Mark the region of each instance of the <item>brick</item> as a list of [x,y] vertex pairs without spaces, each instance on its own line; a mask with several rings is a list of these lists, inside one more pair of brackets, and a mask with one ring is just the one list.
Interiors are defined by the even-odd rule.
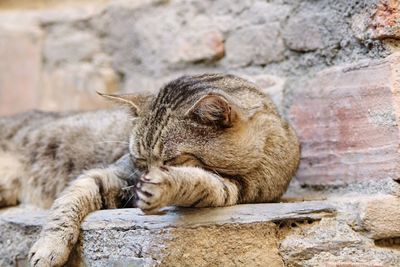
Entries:
[[292,94],[293,101],[289,109],[289,116],[299,136],[302,146],[302,157],[297,177],[301,183],[312,185],[341,185],[353,182],[388,178],[397,179],[399,175],[399,166],[400,162],[399,151],[400,141],[399,137],[400,69],[400,54],[397,53],[383,60],[367,61],[352,65],[332,68],[317,74],[307,85]]
[[0,115],[6,115],[24,111],[37,107],[38,101],[37,94],[40,81],[42,45],[42,32],[38,27],[32,26],[17,26],[1,25],[0,30]]
[[324,48],[324,42],[323,37],[324,33],[323,26],[325,23],[326,18],[326,14],[311,13],[308,9],[295,15],[289,17],[289,19],[283,31],[283,37],[287,46],[291,49],[297,51],[312,51],[318,49]]
[[88,61],[92,59],[96,53],[100,52],[100,45],[99,40],[94,36],[96,35],[86,32],[68,28],[64,26],[55,27],[47,33],[44,43],[43,50],[43,56],[47,66],[56,66],[65,63],[74,63],[82,61]]
[[374,199],[367,201],[362,207],[360,215],[361,220],[363,229],[367,234],[371,238],[377,240],[382,239],[395,238],[400,237],[400,198],[392,196],[387,196],[383,197],[381,196]]
[[227,39],[225,44],[226,48],[226,63],[231,66],[246,66],[251,64],[258,65],[266,64],[283,60],[285,47],[282,39],[280,36],[280,24],[276,22],[273,22],[261,25],[256,25],[242,28],[231,33],[231,34]]
[[221,32],[215,29],[210,30],[196,31],[191,31],[184,33],[182,37],[178,37],[177,46],[177,56],[175,59],[176,62],[191,62],[212,61],[217,60],[223,57],[225,52],[224,44],[224,40]]
[[370,28],[372,29],[371,38],[381,39],[389,38],[396,39],[400,39],[400,2],[397,0],[381,0],[377,7],[376,11],[372,17]]

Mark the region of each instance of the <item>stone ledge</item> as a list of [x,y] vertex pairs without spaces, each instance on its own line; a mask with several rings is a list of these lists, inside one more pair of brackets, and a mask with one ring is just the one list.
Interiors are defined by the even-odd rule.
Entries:
[[[163,215],[144,215],[139,209],[122,209],[98,211],[89,215],[82,224],[80,237],[67,266],[236,266],[280,266],[324,266],[328,261],[331,266],[341,266],[346,263],[352,266],[400,266],[400,250],[397,245],[399,234],[395,222],[400,220],[400,216],[397,210],[399,198],[392,195],[359,195],[349,194],[341,197],[331,197],[324,201],[317,201],[240,205],[223,208],[191,209],[175,208],[166,208]],[[46,221],[47,212],[27,207],[17,207],[0,210],[0,266],[27,266],[27,254],[32,243],[36,240],[42,224]]]
[[[335,209],[333,205],[320,201],[315,201],[311,202],[291,203],[248,204],[222,208],[186,209],[173,208],[167,209],[165,215],[144,215],[139,209],[125,209],[105,210],[96,212],[88,216],[82,226],[82,230],[105,229],[111,229],[117,227],[120,229],[128,229],[134,227],[137,229],[158,229],[172,227],[194,228],[202,226],[232,224],[242,224],[272,222],[289,220],[294,221],[313,220],[317,220],[334,213]],[[112,221],[112,225],[108,224]]]
[[[314,221],[333,216],[335,212],[335,207],[327,202],[317,201],[309,202],[240,205],[231,207],[208,209],[188,209],[168,208],[163,215],[144,215],[139,209],[128,209],[106,210],[95,212],[89,215],[82,225],[82,233],[75,252],[71,258],[71,265],[106,266],[119,266],[129,264],[136,266],[152,266],[161,263],[166,264],[171,263],[183,265],[187,264],[204,265],[210,264],[225,265],[242,265],[267,262],[271,262],[271,266],[284,266],[278,251],[278,240],[275,222],[290,221]],[[26,264],[26,258],[29,248],[36,238],[47,215],[46,211],[18,207],[0,211],[0,266],[20,266]]]

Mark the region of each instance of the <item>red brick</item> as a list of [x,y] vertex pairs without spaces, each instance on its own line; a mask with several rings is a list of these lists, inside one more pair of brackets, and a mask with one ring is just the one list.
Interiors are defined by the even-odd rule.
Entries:
[[399,149],[400,81],[400,52],[383,60],[367,61],[349,66],[331,68],[318,74],[303,88],[294,93],[293,102],[289,110],[289,116],[300,137],[302,145],[302,158],[297,177],[303,184],[345,184],[351,182],[387,178],[385,177],[398,178],[400,173],[399,168],[400,164]]
[[28,27],[6,26],[0,26],[0,115],[12,114],[37,107],[38,101],[38,89],[40,81],[41,63],[42,33],[37,27]]

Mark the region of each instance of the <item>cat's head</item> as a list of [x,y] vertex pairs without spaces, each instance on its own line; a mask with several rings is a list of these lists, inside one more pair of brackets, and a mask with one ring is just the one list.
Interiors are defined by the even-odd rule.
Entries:
[[194,76],[185,76],[172,81],[161,88],[158,94],[152,97],[132,95],[107,96],[126,104],[137,117],[134,124],[130,142],[130,151],[137,167],[144,170],[154,166],[194,166],[229,175],[242,175],[253,169],[262,156],[264,143],[263,126],[255,117],[258,110],[263,109],[263,96],[252,83],[231,75],[213,74]]

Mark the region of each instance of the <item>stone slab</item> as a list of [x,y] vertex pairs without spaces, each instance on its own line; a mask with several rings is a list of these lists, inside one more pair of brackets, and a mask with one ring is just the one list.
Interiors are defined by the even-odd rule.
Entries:
[[293,102],[289,110],[289,116],[299,136],[302,147],[302,157],[297,177],[302,184],[315,185],[342,185],[359,181],[377,180],[385,178],[398,179],[400,171],[399,136],[400,54],[396,53],[382,60],[369,60],[350,65],[330,68],[317,74],[307,85],[293,93]]

